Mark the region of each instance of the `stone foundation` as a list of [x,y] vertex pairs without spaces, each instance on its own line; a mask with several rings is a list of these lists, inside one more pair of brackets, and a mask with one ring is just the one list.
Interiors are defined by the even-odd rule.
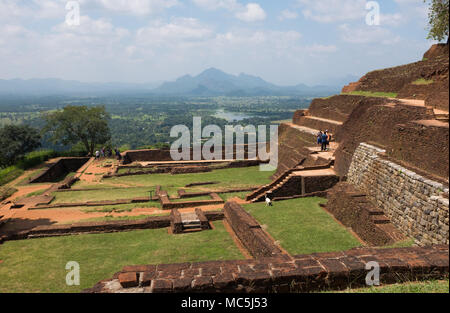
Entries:
[[367,194],[370,200],[388,216],[396,227],[406,235],[415,239],[416,243],[420,245],[439,244],[449,244],[449,211],[448,188],[442,184],[425,178],[397,164],[383,158],[382,154],[386,151],[364,143],[361,143],[354,153],[348,174],[348,181]]

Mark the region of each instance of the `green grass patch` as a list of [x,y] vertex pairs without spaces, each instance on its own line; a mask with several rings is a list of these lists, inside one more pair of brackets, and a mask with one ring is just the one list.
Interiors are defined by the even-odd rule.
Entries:
[[92,207],[85,209],[82,210],[82,212],[89,213],[94,212],[98,212],[109,213],[114,212],[118,213],[125,212],[130,212],[134,209],[139,208],[156,208],[160,209],[162,207],[161,206],[160,202],[156,201],[148,201],[150,202],[140,203],[125,204],[119,205],[108,205],[104,206]]
[[247,191],[246,192],[242,192],[228,193],[222,193],[218,195],[225,201],[229,201],[227,200],[237,197],[243,200],[244,200],[247,195],[252,192]]
[[0,201],[2,201],[8,198],[13,195],[16,191],[19,191],[15,188],[9,187],[0,187]]
[[343,93],[341,94],[346,95],[356,95],[370,97],[381,97],[392,98],[396,98],[398,94],[397,93],[389,92],[380,92],[362,91],[351,91],[353,92]]
[[[15,241],[9,241],[0,246],[0,257],[3,261],[0,265],[0,292],[79,292],[83,289],[91,287],[100,280],[111,277],[114,273],[120,271],[124,265],[156,264],[165,263],[196,262],[214,260],[244,259],[223,225],[222,221],[213,222],[214,230],[187,234],[174,235],[168,234],[167,228],[106,234],[97,234],[44,238]],[[68,261],[77,261],[80,266],[80,286],[67,286],[65,279],[68,272],[65,268]]]
[[120,199],[130,199],[132,198],[149,196],[150,195],[149,191],[155,191],[151,188],[143,187],[137,188],[113,188],[97,190],[76,191],[56,192],[52,193],[55,197],[51,204],[62,203],[72,203],[90,201],[117,200]]
[[414,239],[412,239],[408,238],[408,239],[403,240],[390,245],[383,246],[379,247],[384,249],[387,248],[398,248],[409,247],[413,247],[414,245]]
[[344,293],[449,293],[449,279],[445,280],[439,280],[419,282],[411,282],[401,283],[389,285],[368,287],[366,288],[349,289],[339,292]]
[[212,200],[211,196],[207,195],[203,196],[200,196],[184,198],[174,199],[170,199],[171,202],[184,202],[195,201]]
[[208,186],[202,186],[202,190],[215,190],[221,188],[233,188],[257,186],[269,183],[271,181],[270,177],[275,171],[266,172],[260,170],[259,166],[252,166],[254,167],[236,168],[214,170],[210,172],[190,174],[179,174],[175,175],[167,174],[154,174],[119,177],[114,177],[107,180],[108,183],[113,184],[123,184],[133,186],[142,186],[155,187],[159,185],[163,187],[163,190],[167,190],[168,187],[181,188],[190,183],[210,181],[219,181],[219,184]]
[[69,221],[61,223],[57,223],[60,225],[72,224],[90,222],[98,222],[119,221],[130,221],[146,219],[146,218],[160,216],[166,216],[170,215],[167,213],[163,213],[165,214],[144,215],[146,214],[135,216],[110,216],[91,218],[78,220],[76,221]]
[[24,170],[15,166],[11,166],[0,170],[0,186],[4,185],[12,181],[17,178],[24,173]]
[[421,79],[417,79],[416,81],[412,82],[412,84],[417,85],[429,85],[433,83],[435,81],[431,80],[427,80],[423,78],[419,78]]
[[41,195],[49,188],[43,188],[45,189],[38,190],[30,193],[25,196],[27,198]]
[[292,255],[299,254],[307,254],[319,252],[328,252],[345,250],[360,246],[361,244],[347,229],[338,223],[318,205],[321,203],[326,203],[326,199],[315,197],[303,198],[274,202],[273,207],[268,207],[263,203],[245,204],[244,207],[266,230],[275,240],[279,241],[280,245]]

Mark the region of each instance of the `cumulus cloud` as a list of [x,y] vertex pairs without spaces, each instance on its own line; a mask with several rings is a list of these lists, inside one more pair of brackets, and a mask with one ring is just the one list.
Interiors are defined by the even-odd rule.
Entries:
[[103,7],[108,10],[115,11],[121,13],[126,13],[136,15],[147,15],[156,13],[161,11],[175,6],[180,3],[176,0],[95,0]]
[[210,38],[213,34],[213,30],[207,26],[199,22],[199,20],[192,18],[176,18],[168,23],[164,23],[157,21],[146,27],[141,28],[137,30],[136,38],[138,43],[150,45],[159,44],[169,44],[173,43],[177,44],[181,41],[198,41]]
[[385,28],[379,27],[372,27],[368,26],[362,27],[352,27],[348,24],[344,24],[339,26],[340,36],[343,41],[355,44],[359,44],[378,43],[384,45],[391,45],[396,43],[400,41],[400,37],[395,35],[389,30]]
[[366,6],[366,0],[319,0],[321,1],[313,0],[297,0],[299,5],[302,9],[302,13],[305,18],[324,23],[328,23],[359,19],[363,19],[367,13]]
[[294,11],[287,10],[283,10],[280,14],[279,16],[279,20],[295,19],[298,18],[298,13]]
[[248,22],[252,22],[261,21],[265,19],[267,15],[263,8],[259,4],[255,3],[249,3],[245,6],[240,3],[236,0],[192,0],[194,4],[204,9],[208,10],[212,10],[225,9],[231,12],[234,12],[236,18],[243,21]]
[[228,10],[233,11],[239,8],[240,6],[236,0],[192,0],[196,5],[204,9],[209,10],[213,10],[224,9]]
[[259,4],[254,3],[251,3],[247,4],[244,10],[241,10],[235,14],[237,18],[246,22],[250,22],[261,21],[265,19],[266,18],[266,14]]

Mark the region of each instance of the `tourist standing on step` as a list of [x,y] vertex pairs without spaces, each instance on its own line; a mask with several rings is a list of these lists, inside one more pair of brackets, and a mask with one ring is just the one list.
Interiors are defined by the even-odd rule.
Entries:
[[[332,137],[331,133],[327,130],[326,129],[327,136],[328,134],[327,141],[327,145],[330,145],[332,138]],[[330,148],[327,149],[330,150]]]
[[326,130],[322,135],[321,151],[326,151],[327,149],[328,139],[328,135]]
[[320,145],[321,145],[322,141],[322,131],[318,131],[320,132],[317,134],[317,144]]

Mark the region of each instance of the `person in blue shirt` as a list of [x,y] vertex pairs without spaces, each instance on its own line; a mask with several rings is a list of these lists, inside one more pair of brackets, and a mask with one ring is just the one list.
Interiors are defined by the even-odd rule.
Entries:
[[328,135],[327,131],[326,131],[322,134],[321,151],[327,151],[328,139],[329,138]]

